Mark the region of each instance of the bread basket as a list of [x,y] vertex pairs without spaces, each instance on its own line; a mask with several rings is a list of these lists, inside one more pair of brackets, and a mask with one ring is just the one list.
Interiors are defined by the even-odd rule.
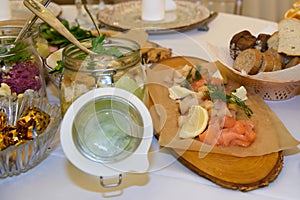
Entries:
[[276,101],[281,100],[285,100],[293,97],[299,93],[300,89],[300,80],[294,81],[293,80],[289,81],[269,80],[265,80],[255,77],[256,76],[245,75],[230,67],[228,67],[217,61],[216,64],[221,71],[225,73],[226,73],[227,77],[238,82],[246,87],[248,91],[250,91],[260,95],[263,99],[268,100],[272,100]]

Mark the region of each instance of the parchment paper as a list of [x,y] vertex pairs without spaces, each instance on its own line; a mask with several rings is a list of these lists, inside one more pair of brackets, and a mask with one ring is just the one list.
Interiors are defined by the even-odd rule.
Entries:
[[[247,93],[249,99],[245,102],[252,109],[254,113],[250,119],[255,124],[254,131],[258,134],[253,144],[248,147],[236,147],[238,146],[229,147],[213,146],[207,145],[195,139],[183,139],[179,138],[178,134],[179,129],[177,124],[178,120],[179,112],[177,103],[169,97],[168,87],[172,86],[164,80],[171,80],[176,70],[165,65],[156,65],[151,69],[147,70],[148,85],[150,97],[154,104],[150,108],[150,112],[152,116],[155,129],[159,137],[158,143],[162,146],[185,150],[200,151],[198,152],[208,153],[210,152],[237,156],[239,157],[258,156],[289,149],[297,148],[300,142],[293,138],[287,129],[275,114],[262,99],[262,98],[256,95]],[[238,88],[239,85],[229,80],[226,86],[228,88]],[[238,112],[238,119],[243,119],[247,117],[242,112]]]

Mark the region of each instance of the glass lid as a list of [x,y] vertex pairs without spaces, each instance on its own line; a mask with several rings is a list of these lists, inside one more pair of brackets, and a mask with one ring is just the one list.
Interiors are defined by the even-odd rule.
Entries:
[[142,117],[135,106],[133,105],[125,99],[111,95],[109,96],[102,96],[92,100],[83,105],[75,117],[72,130],[73,139],[78,149],[84,156],[97,162],[110,162],[117,161],[126,157],[135,151],[140,143],[143,136],[143,124]]
[[142,101],[133,94],[124,90],[116,88],[97,88],[86,93],[73,102],[67,111],[62,122],[60,131],[61,143],[64,151],[68,159],[78,168],[87,173],[98,176],[114,176],[124,172],[134,172],[141,173],[146,171],[149,165],[148,158],[148,151],[152,142],[153,132],[153,126],[151,117],[149,111]]

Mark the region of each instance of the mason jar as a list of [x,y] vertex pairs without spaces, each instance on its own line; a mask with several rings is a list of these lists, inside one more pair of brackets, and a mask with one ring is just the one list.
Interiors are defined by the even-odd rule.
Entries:
[[[40,33],[41,33],[40,26],[42,24],[34,24],[26,34],[26,36],[30,36],[32,38],[34,45],[35,48],[39,55],[44,59],[50,54],[50,49],[48,43],[48,41],[42,37]],[[9,34],[13,36],[17,36],[24,26],[26,22],[25,20],[3,20],[5,21],[0,21],[0,27],[1,29],[5,29],[6,34]]]
[[45,81],[44,75],[43,64],[42,60],[35,48],[34,44],[30,35],[28,35],[23,39],[17,42],[15,40],[20,30],[20,27],[7,26],[5,27],[0,27],[0,62],[1,66],[0,73],[1,74],[0,79],[1,86],[0,89],[0,96],[6,96],[13,95],[18,96],[23,94],[27,92],[34,92],[41,96],[46,96]]
[[[123,89],[135,94],[138,98],[144,102],[147,102],[147,93],[145,85],[145,81],[146,77],[144,68],[141,62],[141,56],[139,43],[126,39],[111,37],[113,38],[105,38],[101,48],[102,48],[103,53],[88,55],[72,44],[64,48],[62,58],[62,62],[64,69],[60,84],[60,100],[62,112],[63,115],[74,100],[83,94],[95,88],[110,87],[114,87]],[[92,39],[82,40],[83,45],[92,50]],[[111,55],[112,51],[120,55]]]

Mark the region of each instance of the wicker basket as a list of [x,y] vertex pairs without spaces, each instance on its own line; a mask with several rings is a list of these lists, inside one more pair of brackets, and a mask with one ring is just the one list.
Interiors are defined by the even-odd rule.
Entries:
[[249,76],[245,76],[240,73],[232,68],[226,66],[219,62],[216,62],[216,64],[221,71],[225,73],[226,73],[227,77],[236,81],[245,86],[248,90],[260,95],[263,99],[268,100],[283,100],[291,98],[298,94],[300,90],[300,80],[298,81],[273,81],[258,79],[254,77]]

